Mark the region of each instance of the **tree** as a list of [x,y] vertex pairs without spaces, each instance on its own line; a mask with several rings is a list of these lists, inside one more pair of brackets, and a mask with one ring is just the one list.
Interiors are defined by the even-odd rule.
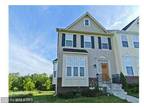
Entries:
[[9,90],[13,90],[13,91],[18,90],[21,91],[19,90],[23,90],[23,82],[22,77],[20,77],[19,73],[10,73],[9,76]]
[[35,89],[35,85],[31,78],[30,77],[26,77],[28,78],[25,78],[24,83],[24,90],[29,91],[31,91]]
[[49,79],[45,82],[44,86],[45,85],[46,90],[51,90],[52,86],[51,85],[51,80]]

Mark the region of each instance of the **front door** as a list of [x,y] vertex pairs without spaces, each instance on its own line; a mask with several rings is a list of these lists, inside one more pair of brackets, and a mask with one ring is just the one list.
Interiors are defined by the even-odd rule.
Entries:
[[102,70],[102,77],[103,81],[108,81],[109,79],[109,74],[108,63],[103,63],[101,64]]

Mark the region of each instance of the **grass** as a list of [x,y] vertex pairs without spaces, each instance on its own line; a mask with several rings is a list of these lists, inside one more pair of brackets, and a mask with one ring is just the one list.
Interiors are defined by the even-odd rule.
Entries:
[[139,98],[139,93],[128,92],[128,96],[129,95]]
[[[90,97],[83,97],[71,98],[66,99],[58,97],[54,95],[54,91],[23,91],[19,92],[10,92],[9,95],[12,99],[15,99],[23,97],[26,98],[30,98],[33,100],[29,102],[40,103],[127,103],[127,101],[125,100],[123,100],[111,95],[112,96],[106,96]],[[9,101],[12,102],[14,101]]]

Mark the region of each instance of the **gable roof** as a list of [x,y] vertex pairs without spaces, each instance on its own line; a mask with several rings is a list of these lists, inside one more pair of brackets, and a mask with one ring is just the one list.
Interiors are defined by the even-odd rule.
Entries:
[[64,29],[67,30],[69,29],[82,19],[86,16],[90,17],[91,19],[92,20],[93,20],[95,24],[99,26],[105,33],[108,33],[108,31],[95,19],[90,13],[86,12],[85,14],[80,17],[71,24]]
[[121,30],[125,30],[124,31],[126,30],[136,21],[139,17],[138,17],[132,21]]

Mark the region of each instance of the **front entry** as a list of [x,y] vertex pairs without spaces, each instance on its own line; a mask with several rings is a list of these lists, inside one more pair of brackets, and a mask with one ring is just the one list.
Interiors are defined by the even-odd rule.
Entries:
[[109,78],[109,74],[108,63],[103,63],[101,64],[102,72],[102,77],[103,81],[107,81],[111,78]]

